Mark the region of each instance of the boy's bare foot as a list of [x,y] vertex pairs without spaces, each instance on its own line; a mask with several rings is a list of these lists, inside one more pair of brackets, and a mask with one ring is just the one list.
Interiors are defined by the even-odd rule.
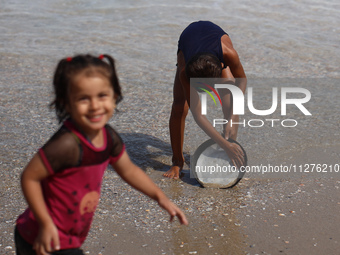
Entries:
[[180,172],[182,169],[181,167],[177,166],[173,166],[175,165],[171,166],[170,170],[169,170],[165,173],[162,175],[165,177],[167,177],[171,179],[178,179],[180,174]]

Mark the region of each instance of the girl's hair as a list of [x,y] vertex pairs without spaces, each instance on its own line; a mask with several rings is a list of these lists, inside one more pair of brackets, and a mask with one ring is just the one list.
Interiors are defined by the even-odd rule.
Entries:
[[[109,55],[101,55],[97,57],[88,54],[86,55],[79,55],[62,59],[58,64],[56,70],[54,74],[53,83],[55,98],[50,106],[55,108],[56,114],[58,119],[60,123],[64,120],[69,117],[69,115],[66,110],[66,108],[69,99],[68,94],[72,83],[75,76],[83,72],[87,76],[91,76],[95,74],[100,74],[108,79],[114,91],[114,95],[116,100],[117,105],[122,99],[122,95],[120,86],[118,78],[116,73],[114,59]],[[107,62],[105,60],[106,58]]]
[[222,69],[221,62],[215,55],[208,53],[198,53],[191,58],[186,65],[185,70],[186,75],[189,79],[192,78],[220,78],[222,73]]

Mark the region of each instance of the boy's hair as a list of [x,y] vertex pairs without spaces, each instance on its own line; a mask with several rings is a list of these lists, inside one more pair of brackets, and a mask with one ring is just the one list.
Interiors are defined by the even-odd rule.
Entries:
[[[108,79],[114,91],[114,95],[116,100],[117,105],[122,99],[122,95],[120,86],[118,78],[116,73],[114,59],[109,55],[101,55],[97,57],[96,57],[89,54],[85,55],[79,55],[62,59],[58,64],[56,70],[54,74],[53,83],[55,97],[54,101],[49,105],[55,108],[56,114],[58,119],[60,123],[70,116],[69,115],[66,110],[66,107],[68,103],[68,95],[70,86],[72,83],[75,76],[83,72],[86,76],[91,76],[95,74],[100,74]],[[105,60],[106,58],[107,62]]]
[[185,72],[188,79],[193,78],[220,78],[222,73],[222,69],[221,62],[215,55],[207,53],[199,53],[195,55],[188,61],[188,62],[185,67]]

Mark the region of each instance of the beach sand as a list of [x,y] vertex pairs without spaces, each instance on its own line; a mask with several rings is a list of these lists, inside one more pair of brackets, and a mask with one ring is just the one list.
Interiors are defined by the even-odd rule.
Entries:
[[[123,182],[114,171],[108,169],[104,178],[101,201],[94,219],[93,226],[83,247],[86,254],[265,254],[336,254],[340,246],[338,224],[340,219],[338,212],[340,207],[339,192],[340,181],[339,173],[329,174],[311,173],[277,174],[269,175],[247,173],[238,185],[231,189],[201,188],[195,179],[190,178],[189,165],[185,166],[181,180],[170,180],[161,176],[171,165],[171,149],[169,141],[168,123],[171,101],[171,78],[164,84],[160,81],[153,85],[159,88],[154,90],[153,94],[143,93],[143,87],[137,87],[126,82],[123,72],[122,84],[125,97],[110,123],[120,132],[132,160],[144,170],[185,213],[190,223],[189,226],[180,226],[178,222],[169,223],[169,217],[158,205]],[[50,136],[58,127],[53,113],[47,109],[52,97],[49,84],[51,65],[47,66],[35,74],[26,66],[23,73],[13,75],[8,81],[14,85],[2,90],[1,153],[0,190],[1,194],[0,229],[0,246],[1,254],[13,254],[15,247],[13,241],[13,230],[17,216],[23,212],[27,206],[20,190],[20,173],[34,153]],[[337,137],[322,134],[313,140],[307,135],[302,122],[299,129],[287,130],[278,127],[265,132],[240,128],[239,140],[248,153],[248,166],[257,166],[261,164],[283,165],[326,164],[333,166],[338,165],[340,147],[337,143]],[[184,147],[186,162],[190,161],[191,141],[196,134],[197,126],[190,115],[187,121],[186,142]],[[18,59],[7,57],[8,62],[13,64],[2,67],[14,73],[13,66],[18,66]],[[311,105],[312,111],[317,113],[321,104]],[[26,80],[25,72],[31,73],[30,79]],[[331,121],[330,128],[336,126],[337,121]],[[266,138],[269,142],[258,144]],[[308,143],[298,143],[309,139]],[[280,134],[287,139],[280,139]],[[318,119],[318,114],[312,118]]]
[[[176,220],[169,224],[169,216],[158,205],[123,182],[111,168],[106,172],[102,188],[102,195],[89,236],[83,246],[85,254],[239,254],[336,254],[340,244],[338,225],[340,218],[338,211],[340,207],[339,193],[340,179],[335,177],[307,174],[287,176],[269,176],[268,179],[251,173],[247,174],[236,187],[229,189],[202,188],[195,179],[191,179],[187,164],[180,180],[170,180],[162,177],[162,173],[168,169],[170,162],[169,145],[165,146],[161,140],[139,133],[135,134],[121,133],[128,147],[129,154],[185,213],[189,221],[189,226],[181,226]],[[1,254],[14,254],[13,230],[16,217],[26,208],[19,186],[19,176],[26,157],[22,155],[16,158],[10,157],[2,160],[1,182],[2,204],[0,228],[2,233],[0,244]],[[280,165],[287,161],[297,165],[309,162],[326,162],[335,165],[338,159],[332,155],[339,152],[339,146],[320,146],[307,149],[300,153],[286,153],[269,161],[273,165]],[[258,165],[260,162],[250,158],[249,165]]]
[[[237,186],[231,189],[213,189],[201,188],[195,180],[189,178],[189,171],[185,170],[181,180],[177,181],[164,179],[159,171],[149,170],[148,174],[165,192],[170,198],[184,210],[190,222],[189,226],[180,226],[178,222],[168,223],[168,216],[153,203],[146,203],[148,199],[141,197],[127,186],[120,183],[104,190],[105,197],[102,201],[88,241],[84,244],[84,250],[93,251],[104,254],[337,254],[340,242],[338,224],[340,217],[338,213],[340,205],[339,194],[340,178],[325,178],[304,176],[281,179],[254,179],[245,177]],[[311,155],[316,160],[324,161],[324,148],[312,148],[315,154],[305,153],[298,155],[289,155],[294,157],[292,163],[310,162]],[[119,198],[119,209],[113,205],[110,196]],[[335,164],[334,158],[328,157],[328,163]],[[339,147],[333,147],[330,151],[339,151]],[[109,182],[111,177],[107,177],[105,183]],[[277,159],[279,163],[283,159]]]

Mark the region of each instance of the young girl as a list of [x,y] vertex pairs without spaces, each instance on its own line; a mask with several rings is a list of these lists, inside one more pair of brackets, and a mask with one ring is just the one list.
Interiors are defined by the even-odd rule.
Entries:
[[30,207],[18,218],[15,233],[17,255],[35,254],[44,255],[53,252],[53,254],[84,254],[80,248],[88,233],[95,210],[98,204],[103,174],[108,164],[112,165],[117,173],[130,185],[158,202],[170,215],[170,222],[176,215],[182,224],[188,224],[186,217],[178,207],[172,203],[141,169],[131,162],[121,138],[113,128],[106,124],[112,116],[117,103],[122,99],[121,90],[115,70],[114,61],[110,55],[101,55],[97,57],[89,55],[79,55],[72,58],[61,59],[56,69],[53,82],[55,94],[55,101],[51,104],[55,107],[58,120],[64,124],[39,151],[32,159],[22,173],[21,182],[24,195]]

